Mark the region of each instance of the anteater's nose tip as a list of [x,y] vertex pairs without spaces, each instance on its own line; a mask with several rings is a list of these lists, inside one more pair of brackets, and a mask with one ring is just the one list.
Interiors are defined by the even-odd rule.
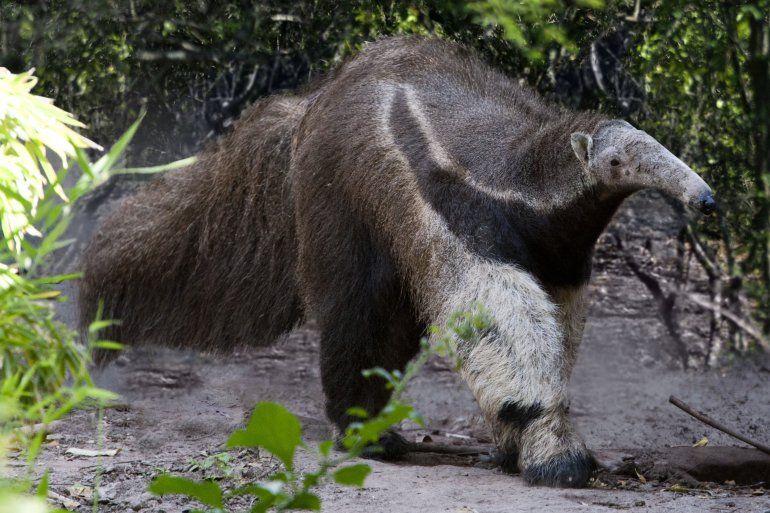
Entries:
[[716,202],[711,192],[705,192],[701,197],[699,206],[701,211],[705,214],[710,214],[716,210]]

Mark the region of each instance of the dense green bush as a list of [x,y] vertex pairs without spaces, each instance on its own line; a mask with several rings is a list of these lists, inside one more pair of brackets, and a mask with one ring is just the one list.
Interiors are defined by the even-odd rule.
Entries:
[[[743,2],[708,1],[695,3],[679,0],[654,3],[654,11],[639,19],[633,60],[634,74],[642,81],[646,96],[644,110],[639,113],[639,122],[658,135],[666,145],[681,155],[714,186],[721,205],[714,220],[705,225],[705,231],[691,230],[688,235],[691,243],[702,246],[705,251],[697,253],[712,282],[712,299],[738,315],[747,308],[754,311],[766,335],[770,334],[770,43],[770,2],[766,0]],[[739,336],[732,340],[742,350],[757,341]],[[741,299],[745,293],[751,301],[748,305]]]
[[[88,351],[77,343],[75,333],[54,319],[52,303],[60,293],[52,286],[72,276],[37,277],[34,271],[43,258],[62,244],[59,238],[66,227],[69,205],[100,179],[99,175],[84,173],[76,186],[67,191],[61,186],[68,160],[83,158],[83,149],[97,147],[71,128],[82,127],[72,116],[54,106],[49,100],[30,94],[37,80],[28,73],[15,75],[0,67],[0,208],[0,222],[3,238],[0,250],[0,464],[10,444],[22,448],[31,466],[43,439],[42,428],[35,429],[36,424],[49,424],[88,399],[107,399],[112,395],[94,387],[87,369]],[[0,503],[6,508],[19,508],[23,511],[45,511],[45,504],[33,498],[17,495],[29,485],[25,481],[0,481]],[[49,159],[49,152],[55,154],[62,164],[62,171],[57,172]],[[22,426],[30,428],[25,436]]]
[[513,73],[527,75],[533,83],[549,79],[550,61],[567,59],[594,29],[590,19],[605,14],[580,7],[601,5],[600,1],[527,0],[518,2],[435,0],[411,2],[269,0],[257,2],[238,0],[223,2],[178,0],[169,2],[96,0],[40,1],[0,5],[0,21],[5,31],[0,43],[0,64],[18,71],[36,67],[46,94],[57,99],[58,104],[88,120],[92,129],[107,139],[115,138],[143,108],[148,114],[135,146],[142,149],[140,164],[159,162],[192,154],[200,141],[225,129],[247,103],[263,95],[300,86],[312,75],[323,72],[373,38],[391,34],[434,34],[464,42],[480,50],[493,63]]
[[727,332],[729,347],[744,352],[759,341],[727,318],[758,320],[765,339],[770,335],[770,123],[770,78],[767,40],[770,29],[768,0],[735,3],[678,1],[588,0],[569,2],[562,0],[484,1],[426,0],[407,2],[246,0],[170,2],[96,0],[38,1],[0,5],[0,64],[21,71],[36,66],[44,92],[85,120],[105,139],[113,139],[145,108],[148,113],[129,160],[145,165],[193,154],[205,140],[224,131],[250,101],[272,92],[299,87],[311,76],[324,72],[372,38],[393,34],[428,34],[457,40],[478,50],[491,64],[524,79],[545,94],[574,108],[597,108],[627,118],[651,132],[708,178],[724,204],[713,222],[692,224],[682,238],[709,275],[713,344]]
[[[72,116],[54,106],[49,100],[30,94],[36,80],[29,74],[14,75],[0,68],[0,172],[0,221],[3,237],[0,259],[0,400],[5,416],[4,429],[24,423],[50,422],[86,398],[105,398],[105,393],[94,388],[87,370],[88,350],[75,342],[76,334],[55,319],[52,301],[59,300],[60,292],[53,286],[74,276],[39,276],[36,272],[39,265],[50,253],[65,243],[59,239],[67,226],[72,203],[103,180],[109,170],[109,165],[91,165],[85,158],[83,148],[96,148],[95,144],[78,134],[70,127],[82,127]],[[81,160],[84,172],[74,186],[64,189],[62,181],[72,160]],[[62,169],[56,170],[49,159],[49,153],[58,157]]]
[[[31,470],[45,435],[46,426],[61,418],[73,409],[87,404],[100,405],[115,395],[94,386],[89,373],[90,353],[95,347],[116,349],[120,345],[106,341],[94,341],[88,348],[82,345],[74,331],[55,318],[54,302],[67,300],[56,286],[78,275],[49,275],[44,272],[44,265],[53,252],[67,244],[62,238],[72,217],[72,208],[76,201],[102,183],[114,172],[134,172],[129,169],[113,169],[136,131],[139,121],[135,122],[113,147],[94,162],[89,161],[85,150],[101,148],[75,131],[84,127],[73,116],[53,105],[50,100],[30,93],[37,81],[30,73],[14,74],[0,67],[0,224],[3,236],[0,245],[0,466],[11,448],[18,452],[17,457],[26,458]],[[30,488],[29,480],[0,478],[0,511],[42,511],[46,504],[18,494]],[[90,329],[95,332],[107,322],[96,318]]]

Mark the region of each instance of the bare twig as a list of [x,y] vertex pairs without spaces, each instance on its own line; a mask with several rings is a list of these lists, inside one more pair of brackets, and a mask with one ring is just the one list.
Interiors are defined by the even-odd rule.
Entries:
[[707,253],[698,236],[689,224],[686,229],[686,235],[690,242],[694,252],[694,254],[701,265],[712,279],[721,279],[722,274],[723,274],[718,263],[713,260]]
[[47,493],[48,498],[58,502],[62,505],[69,510],[73,510],[81,506],[81,503],[50,490],[48,490]]
[[54,433],[61,425],[63,423],[59,420],[57,420],[48,423],[48,424],[43,423],[39,423],[32,425],[27,425],[23,426],[18,429],[18,433],[25,436],[33,436],[37,434],[42,431],[44,431],[48,434]]
[[656,301],[661,318],[669,333],[676,343],[678,354],[684,368],[687,369],[689,365],[689,352],[686,345],[682,339],[679,328],[679,323],[676,317],[675,303],[679,294],[678,290],[669,290],[663,279],[643,269],[641,265],[625,247],[621,237],[615,237],[616,246],[623,256],[627,266],[646,287]]
[[598,86],[601,91],[606,94],[607,92],[606,87],[604,83],[604,78],[601,69],[597,46],[597,41],[595,41],[591,44],[590,51],[590,62],[593,73]]
[[[108,464],[112,467],[119,465],[136,465],[155,466],[159,465],[155,462],[148,462],[144,460],[138,459],[133,460],[128,460],[112,462],[112,461]],[[77,467],[78,471],[82,471],[95,468],[104,467],[104,462],[92,465],[79,466]]]
[[633,14],[625,17],[626,20],[633,23],[638,22],[640,18],[640,14],[641,0],[636,0]]
[[714,420],[702,413],[694,409],[673,395],[669,397],[669,402],[676,406],[685,412],[704,423],[737,439],[754,447],[764,453],[770,455],[770,447],[761,443],[757,442],[742,435]]

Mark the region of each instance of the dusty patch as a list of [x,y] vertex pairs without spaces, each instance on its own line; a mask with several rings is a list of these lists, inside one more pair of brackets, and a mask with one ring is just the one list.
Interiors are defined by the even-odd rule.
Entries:
[[[198,477],[228,477],[234,484],[263,477],[278,468],[273,459],[250,451],[230,452],[225,462],[218,458],[228,433],[240,425],[256,400],[280,400],[303,419],[306,439],[314,443],[332,435],[323,415],[323,401],[317,367],[317,342],[312,332],[300,331],[273,348],[217,358],[166,351],[159,353],[132,351],[119,366],[112,364],[98,377],[101,384],[122,393],[126,405],[106,411],[101,445],[94,412],[77,412],[60,425],[43,454],[38,468],[52,468],[52,490],[78,503],[77,511],[89,510],[92,489],[98,480],[100,511],[183,511],[191,506],[173,498],[156,499],[145,492],[148,482],[162,470]],[[656,454],[637,449],[619,453],[635,453],[631,467],[600,473],[589,489],[574,491],[527,487],[518,476],[507,475],[478,455],[456,456],[417,454],[400,463],[371,462],[374,470],[363,491],[326,486],[321,491],[326,512],[371,511],[533,511],[547,506],[549,511],[598,511],[642,508],[646,511],[770,511],[770,500],[763,485],[688,482],[654,473]],[[572,416],[592,448],[629,446],[662,450],[665,445],[688,445],[705,434],[716,444],[734,443],[684,415],[665,402],[671,389],[706,407],[712,415],[743,426],[756,424],[755,437],[767,436],[767,395],[770,373],[740,367],[722,373],[684,373],[658,366],[642,367],[626,360],[635,347],[612,351],[620,342],[600,335],[607,328],[605,320],[593,318],[574,379]],[[404,433],[412,441],[465,445],[489,445],[490,439],[467,388],[447,366],[436,360],[427,366],[408,392],[428,422],[427,429],[405,426]],[[69,448],[121,448],[115,457],[94,458],[72,457],[65,452]],[[168,383],[167,377],[191,376],[187,386],[137,386],[136,375],[146,376],[146,368],[153,368],[151,383]],[[310,456],[303,453],[299,459],[302,468],[313,468]],[[634,473],[650,476],[645,483]]]

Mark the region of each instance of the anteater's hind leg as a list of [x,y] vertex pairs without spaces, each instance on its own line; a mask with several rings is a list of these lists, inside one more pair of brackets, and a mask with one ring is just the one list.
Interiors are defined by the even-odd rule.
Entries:
[[[323,386],[327,401],[326,406],[327,415],[342,433],[350,421],[358,420],[347,415],[348,409],[355,406],[362,407],[371,415],[379,413],[390,398],[391,391],[387,389],[385,381],[377,377],[363,378],[362,371],[376,367],[381,367],[387,370],[403,370],[409,360],[416,354],[421,330],[408,311],[408,306],[391,295],[392,304],[388,305],[388,294],[383,294],[380,298],[359,296],[357,300],[347,305],[347,314],[322,321],[321,358],[321,372]],[[403,439],[395,432],[387,432],[380,440],[381,451],[380,456],[385,459],[397,458],[407,452],[408,448]]]
[[[402,370],[419,349],[419,341],[424,329],[415,316],[408,295],[389,258],[376,248],[362,227],[347,226],[336,233],[330,233],[335,227],[320,222],[312,232],[312,240],[300,242],[300,278],[309,316],[315,318],[321,330],[321,376],[326,399],[326,414],[342,433],[349,423],[358,419],[347,414],[351,407],[361,407],[371,415],[377,414],[387,402],[391,394],[382,378],[364,378],[362,371],[376,367],[392,370]],[[393,432],[381,438],[382,458],[397,457],[407,450],[402,438]],[[324,244],[317,244],[318,238],[324,239]]]

